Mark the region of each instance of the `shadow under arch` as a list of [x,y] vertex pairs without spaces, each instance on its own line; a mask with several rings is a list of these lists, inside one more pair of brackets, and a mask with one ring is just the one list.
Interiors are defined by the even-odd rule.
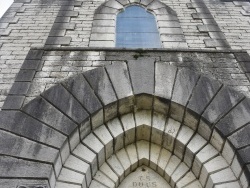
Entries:
[[[19,112],[2,112],[8,115],[5,121],[18,127],[17,134],[35,141],[37,146],[32,154],[33,149],[26,153],[24,147],[29,145],[29,142],[20,144],[20,149],[24,151],[16,157],[17,154],[13,153],[11,149],[7,150],[3,154],[8,156],[1,156],[1,163],[12,163],[18,166],[22,165],[29,166],[30,170],[25,171],[21,176],[30,179],[48,179],[51,187],[55,186],[56,180],[62,173],[61,168],[65,165],[70,153],[74,152],[77,147],[83,145],[83,140],[95,135],[95,131],[103,125],[117,118],[132,112],[136,114],[142,111],[149,111],[162,114],[165,118],[171,118],[186,126],[191,132],[198,133],[220,153],[231,167],[237,179],[242,179],[248,172],[245,164],[238,161],[241,157],[237,150],[235,144],[231,138],[240,137],[239,129],[241,132],[248,127],[242,120],[250,117],[248,111],[244,111],[249,104],[249,99],[244,99],[241,95],[227,87],[215,81],[184,68],[180,69],[162,63],[144,62],[138,60],[125,63],[119,63],[108,66],[104,68],[97,68],[75,76],[62,83],[51,88],[26,105]],[[95,149],[86,146],[80,150],[93,151]],[[38,164],[43,170],[38,172],[33,170],[37,168]],[[228,105],[213,105],[220,103],[224,104],[226,100]],[[149,126],[138,126],[138,128],[146,128]],[[180,141],[179,146],[185,145]],[[144,136],[142,140],[149,140]],[[241,165],[239,169],[236,164]],[[103,152],[107,152],[102,148]],[[106,160],[106,156],[102,160]],[[101,159],[97,159],[101,163]]]
[[[171,8],[165,4],[158,0],[144,0],[140,1],[114,0],[109,0],[97,8],[94,15],[89,46],[92,47],[115,47],[116,19],[117,14],[129,6],[136,5],[140,6],[144,8],[155,16],[157,25],[160,35],[161,40],[163,47],[168,48],[187,48],[187,44],[181,27],[176,12]],[[177,37],[175,41],[170,39],[174,37]]]

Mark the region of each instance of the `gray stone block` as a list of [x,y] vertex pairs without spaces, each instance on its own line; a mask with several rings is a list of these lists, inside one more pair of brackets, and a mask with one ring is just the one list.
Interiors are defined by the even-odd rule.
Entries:
[[28,53],[26,57],[26,60],[40,60],[42,58],[44,51],[42,50],[33,50],[31,49]]
[[164,42],[185,42],[186,41],[184,35],[177,35],[171,34],[173,35],[168,35],[162,34],[161,36],[161,40]]
[[50,186],[54,186],[55,181],[55,177],[53,173],[52,165],[31,161],[16,158],[8,156],[0,156],[0,160],[1,168],[0,175],[1,177],[12,178],[45,178],[50,180]]
[[178,16],[170,15],[157,15],[156,17],[158,21],[162,21],[160,20],[167,21],[179,21],[177,17]]
[[244,62],[249,62],[250,61],[250,57],[248,53],[246,52],[235,52],[234,55],[237,61]]
[[3,17],[0,19],[0,23],[10,23],[14,24],[18,22],[19,18],[15,17],[16,18],[10,17]]
[[[61,111],[67,115],[71,118],[77,123],[80,124],[88,120],[88,114],[77,100],[61,85],[57,85],[42,93],[42,96],[52,103],[55,106]],[[61,102],[64,101],[66,102]]]
[[35,70],[20,70],[16,77],[15,81],[18,82],[18,81],[22,82],[26,81],[27,82],[32,81],[36,72]]
[[37,70],[41,63],[41,61],[39,60],[25,60],[23,64],[22,65],[21,69],[36,70]]
[[141,4],[145,6],[145,7],[150,4],[153,0],[141,0],[140,3]]
[[246,98],[242,101],[235,107],[222,119],[216,124],[216,126],[219,131],[222,135],[226,137],[230,134],[231,134],[238,129],[239,129],[248,123],[249,123],[250,119],[250,99]]
[[154,108],[155,110],[164,114],[167,114],[169,107],[172,95],[172,92],[176,74],[177,70],[177,68],[173,66],[171,66],[161,63],[156,63],[155,66],[155,91]]
[[70,21],[70,17],[56,17],[55,21],[53,22],[58,23],[69,23]]
[[128,62],[128,66],[131,78],[133,90],[135,95],[144,93],[147,94],[153,94],[154,90],[154,64],[153,60],[149,60],[146,62],[142,60],[136,60],[134,61],[132,60]]
[[128,65],[133,91],[135,96],[136,94],[136,108],[139,109],[151,109],[152,107],[152,103],[153,101],[152,96],[154,92],[154,64],[153,59],[148,59],[147,61],[143,60],[132,60],[128,61]]
[[66,33],[66,30],[51,30],[49,34],[50,37],[64,37]]
[[9,187],[21,188],[21,186],[25,186],[22,188],[35,188],[30,186],[34,185],[41,186],[41,188],[49,188],[49,184],[48,180],[39,180],[25,179],[27,180],[23,179],[14,179],[2,178],[4,179],[0,179],[0,182],[1,188],[11,188]]
[[103,6],[100,6],[98,9],[97,8],[95,13],[102,14],[114,14],[118,13],[119,10],[117,9],[112,8]]
[[104,108],[105,121],[107,121],[117,116],[117,99],[111,83],[106,72],[105,72],[104,68],[97,68],[83,73],[84,76],[91,86],[96,94],[99,98],[101,101]]
[[179,22],[180,21],[174,21],[166,20],[162,21],[164,20],[160,21],[159,19],[158,23],[158,27],[162,28],[160,27],[171,28],[181,28],[181,26]]
[[161,27],[163,28],[159,28],[161,34],[170,34],[179,35],[183,35],[183,32],[181,28],[169,28]]
[[23,107],[23,111],[24,111],[32,116],[37,119],[47,124],[66,135],[70,135],[77,127],[77,124],[76,124],[67,117],[53,106],[44,99],[40,97],[38,97]]
[[71,41],[71,37],[48,37],[47,42],[46,40],[46,45],[69,45]]
[[90,40],[97,41],[106,41],[104,40],[110,41],[114,41],[115,39],[115,34],[103,33],[92,33],[90,39]]
[[[77,24],[74,23],[54,23],[52,27],[52,30],[63,30],[61,29],[70,30],[74,30],[75,29],[75,25]],[[58,18],[60,18],[59,16]]]
[[159,1],[152,1],[152,3],[150,3],[147,7],[147,9],[151,9],[152,10],[161,8],[165,8],[167,6],[165,4]]
[[6,29],[9,25],[9,23],[1,23],[0,21],[0,29]]
[[226,40],[226,38],[224,34],[225,33],[219,32],[209,32],[209,36],[213,39]]
[[14,110],[10,111],[1,111],[0,114],[0,126],[2,130],[5,130],[21,136],[23,136],[32,140],[47,144],[48,145],[52,146],[59,149],[62,148],[63,144],[66,140],[66,136],[65,136],[52,128],[29,116],[22,112],[18,111],[12,111]]
[[224,47],[228,48],[230,47],[226,40],[212,39],[204,39],[205,45],[207,47]]
[[112,83],[118,98],[119,99],[118,104],[119,108],[119,112],[120,114],[124,114],[130,112],[133,107],[134,103],[134,98],[132,88],[129,77],[129,75],[126,63],[119,63],[107,66],[106,67],[107,72],[109,75],[109,77]]
[[231,141],[231,142],[235,148],[240,148],[250,145],[250,124],[249,124],[245,126],[227,138]]
[[192,71],[188,69],[183,68],[183,69],[178,70],[174,86],[173,91],[173,96],[172,98],[170,110],[171,110],[171,117],[174,117],[172,118],[181,122],[184,114],[184,110],[190,97],[195,86],[198,80],[200,75],[199,75]]
[[239,62],[239,64],[240,64],[242,68],[245,73],[249,73],[250,71],[250,61],[248,62]]
[[10,32],[11,34],[11,29],[0,29],[0,36],[9,36]]
[[196,13],[192,13],[192,17],[195,19],[213,19],[213,16],[209,13],[210,14]]
[[212,80],[207,77],[202,76],[199,80],[193,92],[188,104],[185,115],[184,122],[184,123],[190,127],[195,130],[197,126],[199,118],[199,117],[214,96],[218,91],[222,85],[222,84],[215,80]]
[[25,98],[24,96],[20,96],[16,95],[14,96],[8,95],[5,100],[4,105],[3,103],[2,109],[7,110],[20,109],[22,106]]
[[198,25],[197,27],[200,32],[217,32],[221,31],[219,27],[218,26],[213,24],[214,25],[208,24],[204,25]]
[[109,0],[111,1],[107,1],[104,5],[104,6],[109,7],[111,7],[117,9],[123,9],[124,8],[121,4],[114,0]]
[[62,83],[74,96],[85,108],[91,115],[92,125],[101,125],[103,122],[103,114],[102,105],[98,98],[95,94],[91,87],[90,87],[88,83],[81,74],[77,76],[69,79],[66,81]]
[[59,17],[77,17],[79,14],[79,12],[75,11],[58,11],[60,12],[56,15]]
[[53,164],[56,159],[57,159],[59,150],[43,145],[19,136],[17,136],[11,133],[6,132],[1,130],[0,133],[0,151],[2,155],[8,155],[10,156],[23,158],[41,161]]
[[74,10],[74,6],[72,5],[64,5],[60,7],[60,11],[73,11]]
[[14,95],[26,95],[30,86],[30,82],[15,82],[12,86],[12,87],[9,92],[9,94]]
[[239,157],[241,161],[241,163],[246,164],[246,163],[250,163],[250,146],[248,146],[244,148],[238,150],[237,152],[239,155]]
[[[209,105],[204,112],[202,116],[203,117],[208,120],[211,124],[216,122],[224,115],[235,105],[241,100],[242,100],[244,96],[241,93],[237,92],[231,88],[227,87],[223,87],[218,93],[213,100]],[[218,105],[218,103],[222,104],[224,105]]]

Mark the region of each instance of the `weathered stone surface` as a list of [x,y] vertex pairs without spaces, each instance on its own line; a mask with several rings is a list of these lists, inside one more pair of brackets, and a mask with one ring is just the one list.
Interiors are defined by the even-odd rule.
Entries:
[[48,180],[35,180],[29,179],[31,180],[19,179],[10,179],[12,180],[5,178],[7,179],[2,179],[0,180],[0,184],[2,187],[3,188],[7,188],[11,187],[22,188],[23,185],[23,188],[30,188],[34,188],[34,186],[32,187],[32,185],[37,185],[41,186],[41,188],[45,188],[49,187],[49,183]]
[[[154,103],[155,110],[161,112],[166,114],[168,111],[170,101],[172,96],[172,92],[175,79],[176,71],[177,73],[177,68],[173,66],[169,66],[162,63],[156,63],[155,66],[155,96],[159,96],[155,98]],[[164,109],[165,110],[160,110],[162,109]]]
[[9,94],[14,95],[23,95],[27,94],[28,90],[30,86],[30,82],[15,82],[12,86],[11,90],[10,90]]
[[186,69],[180,69],[177,73],[177,74],[174,87],[173,90],[173,95],[171,103],[171,109],[170,107],[171,113],[171,117],[181,122],[184,114],[184,109],[187,104],[188,101],[195,85],[199,78],[199,75],[195,73],[190,70]]
[[[202,115],[202,118],[199,125],[198,131],[204,138],[208,139],[211,132],[210,127],[215,123],[224,115],[235,105],[243,98],[243,95],[239,93],[228,87],[223,87],[214,98],[213,100],[206,109]],[[218,105],[218,103],[222,104],[223,105]]]
[[41,62],[40,60],[25,60],[23,64],[22,65],[21,69],[34,70],[38,70],[36,69],[40,66]]
[[42,58],[44,51],[42,50],[30,50],[27,55],[26,58],[26,60],[40,60]]
[[99,167],[105,162],[105,151],[104,146],[96,136],[92,133],[90,133],[83,141],[83,142],[87,147],[92,149],[97,155],[97,156]]
[[248,146],[246,147],[241,149],[236,152],[239,153],[239,156],[241,160],[242,163],[243,161],[243,165],[245,162],[245,164],[250,162],[250,146]]
[[90,87],[88,83],[81,74],[75,77],[71,78],[68,80],[62,83],[76,98],[85,108],[91,115],[92,117],[92,123],[94,126],[101,125],[103,121],[103,114],[102,105],[98,98],[95,94],[91,87]]
[[126,177],[119,187],[123,188],[144,186],[157,187],[171,188],[171,187],[167,182],[167,181],[154,171],[146,166],[141,166],[133,173],[132,173],[127,177]]
[[[42,96],[52,103],[54,105],[64,113],[74,120],[76,122],[80,125],[83,121],[87,121],[89,116],[88,115],[88,114],[76,99],[61,85],[59,84],[48,90],[43,93],[42,92]],[[66,102],[61,102],[63,101],[68,101]]]
[[53,106],[41,97],[39,97],[37,98],[28,104],[24,106],[23,110],[27,113],[36,118],[49,125],[53,127],[57,130],[67,135],[70,135],[77,126],[77,125],[63,114]]
[[240,129],[230,136],[228,138],[231,142],[235,148],[240,148],[250,145],[250,124],[247,125]]
[[64,30],[62,29],[69,30],[74,30],[75,26],[75,23],[54,23],[52,29],[53,30]]
[[4,105],[3,103],[2,109],[8,110],[19,109],[22,107],[25,97],[23,96],[19,96],[17,95],[13,96],[9,95],[5,100]]
[[195,130],[198,123],[198,121],[199,117],[211,100],[218,91],[220,88],[222,84],[217,81],[213,80],[212,80],[207,77],[202,76],[199,80],[193,92],[188,104],[187,109],[185,114],[184,123],[190,127]]
[[202,32],[216,32],[220,31],[220,28],[216,25],[208,24],[206,25],[199,25],[197,26],[199,31]]
[[80,12],[74,11],[61,11],[56,15],[59,17],[77,17],[79,13]]
[[130,81],[129,75],[126,63],[119,63],[107,66],[106,65],[106,69],[108,73],[114,88],[117,96],[119,100],[118,102],[119,108],[119,113],[124,114],[130,112],[132,105],[133,107],[134,101],[134,100],[132,88]]
[[19,111],[1,111],[0,114],[0,125],[1,129],[9,131],[21,136],[21,135],[32,140],[33,140],[47,144],[57,148],[62,148],[63,144],[66,140],[66,136],[65,136],[57,131],[35,119]]
[[0,156],[1,169],[0,174],[1,177],[16,178],[45,178],[51,180],[50,183],[51,186],[54,186],[55,181],[54,178],[55,178],[53,174],[51,176],[52,169],[52,165],[36,162],[20,159],[8,156]]
[[114,150],[113,145],[113,138],[107,128],[103,125],[101,126],[96,129],[95,129],[94,133],[102,143],[105,147],[105,158],[107,159],[112,155]]
[[153,60],[146,62],[142,60],[138,60],[136,61],[129,61],[128,64],[129,69],[132,82],[133,90],[135,95],[144,93],[147,94],[152,94],[154,91],[154,65]]
[[218,39],[204,39],[204,40],[206,47],[209,47],[207,48],[212,47],[226,47],[230,48],[230,47],[226,40]]
[[163,3],[159,1],[154,1],[148,5],[147,8],[152,10],[166,7],[167,6]]
[[97,167],[98,169],[97,162],[97,155],[92,151],[82,144],[80,144],[74,149],[73,154],[79,158],[80,159],[87,162],[91,166],[91,170],[92,176],[97,172]]
[[99,98],[102,102],[103,106],[105,106],[104,113],[105,117],[104,117],[106,121],[107,121],[113,118],[117,115],[117,99],[111,83],[106,72],[105,72],[104,68],[97,68],[83,73],[84,76],[87,80],[93,89],[96,94],[97,94]]
[[250,99],[246,98],[234,108],[222,119],[216,124],[216,126],[221,134],[224,136],[227,136],[232,133],[236,130],[241,128],[242,127],[247,123],[249,123],[250,119]]
[[139,95],[137,96],[136,97],[136,104],[138,109],[142,108],[146,109],[150,109],[152,105],[152,97],[143,94],[149,94],[149,95],[153,94],[154,90],[154,65],[153,60],[144,61],[142,60],[138,60],[136,61],[130,61],[128,62],[128,66],[132,84],[134,95]]
[[71,37],[48,37],[47,42],[46,40],[46,45],[69,45],[71,40]]
[[24,82],[24,81],[28,82],[33,80],[31,79],[33,79],[36,72],[35,70],[20,70],[16,77],[16,81],[15,79],[16,83],[18,81]]
[[36,160],[46,162],[53,164],[58,156],[59,151],[55,149],[35,142],[7,132],[5,131],[0,131],[0,150],[1,154],[10,156],[23,158]]

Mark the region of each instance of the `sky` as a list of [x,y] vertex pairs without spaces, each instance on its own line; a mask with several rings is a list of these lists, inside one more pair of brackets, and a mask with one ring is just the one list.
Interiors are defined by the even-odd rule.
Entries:
[[0,19],[2,16],[9,7],[13,2],[13,0],[0,0]]

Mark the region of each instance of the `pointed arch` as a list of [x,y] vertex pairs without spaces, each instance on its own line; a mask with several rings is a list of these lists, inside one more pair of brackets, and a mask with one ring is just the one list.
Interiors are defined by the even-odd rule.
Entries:
[[176,12],[168,6],[158,0],[145,0],[138,2],[123,0],[111,0],[104,3],[96,9],[93,22],[89,47],[115,47],[116,29],[116,20],[117,14],[129,6],[134,5],[140,6],[144,8],[155,16],[160,36],[161,41],[164,48],[187,48],[187,44],[180,25]]
[[[185,165],[192,167],[192,171],[196,174],[192,166],[196,165],[195,159],[200,152],[200,158],[205,154],[201,152],[206,147],[191,147],[192,140],[196,139],[201,140],[193,143],[203,143],[202,140],[217,151],[217,154],[229,165],[218,172],[210,173],[205,182],[219,183],[216,174],[227,173],[233,175],[228,177],[234,177],[243,185],[248,186],[248,163],[244,161],[244,154],[241,149],[249,147],[249,141],[244,138],[249,129],[250,107],[249,99],[216,81],[185,68],[179,68],[161,63],[156,63],[150,60],[146,61],[137,60],[122,63],[118,63],[102,68],[97,68],[75,76],[49,89],[23,107],[20,111],[3,112],[7,118],[2,121],[8,128],[19,127],[15,135],[7,133],[4,138],[8,140],[21,134],[27,141],[18,148],[30,145],[32,139],[36,147],[31,152],[13,153],[12,149],[1,150],[0,165],[13,164],[30,169],[20,174],[15,173],[15,178],[36,179],[48,180],[50,187],[55,187],[56,181],[64,175],[71,174],[74,179],[83,181],[91,180],[104,162],[116,152],[135,142],[143,140],[151,144],[157,144],[166,149],[165,141],[174,140],[169,150],[184,161]],[[168,122],[172,118],[179,126],[178,131],[166,130],[169,126],[165,123],[162,129],[161,122]],[[134,115],[130,122],[135,124],[134,128],[129,126],[125,127],[122,123],[124,116]],[[102,140],[100,135],[97,139],[98,129],[106,130],[108,140]],[[87,172],[75,174],[77,170],[70,170],[74,164]],[[1,173],[8,177],[12,171],[3,167]],[[155,126],[154,122],[156,114],[164,119]],[[134,131],[134,140],[130,141],[125,135],[133,135]],[[203,167],[208,161],[197,160]],[[205,155],[212,153],[211,150],[206,150]],[[77,187],[81,182],[70,184]],[[43,170],[36,171],[37,165]],[[114,150],[108,150],[112,145]],[[235,178],[229,180],[235,183]],[[176,133],[174,137],[169,134]],[[190,160],[185,159],[186,154]]]

